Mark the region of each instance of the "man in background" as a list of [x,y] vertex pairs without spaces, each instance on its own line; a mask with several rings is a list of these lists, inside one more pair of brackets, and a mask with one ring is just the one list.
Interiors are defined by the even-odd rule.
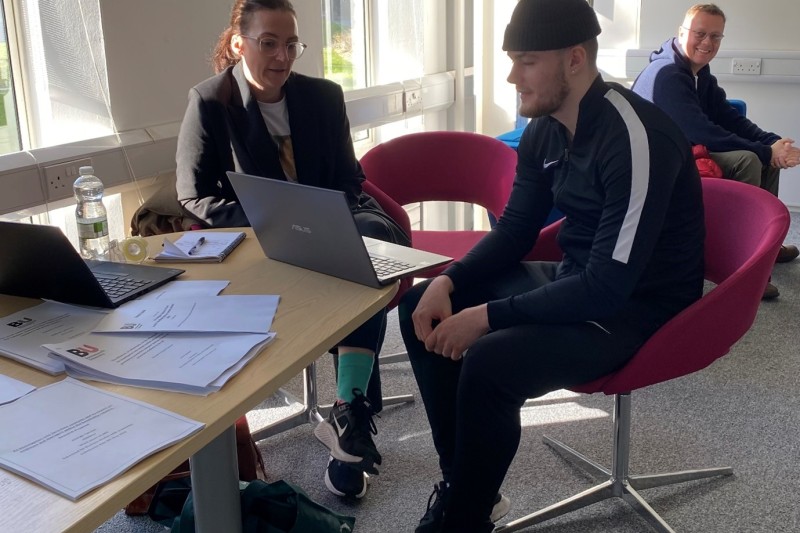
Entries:
[[[634,92],[653,102],[668,113],[677,123],[692,144],[706,146],[712,159],[719,165],[725,177],[760,187],[778,197],[780,169],[790,168],[800,164],[800,148],[796,147],[793,140],[762,129],[742,115],[727,101],[726,94],[710,71],[709,63],[716,55],[723,39],[726,17],[720,8],[713,4],[696,4],[688,10],[675,38],[668,39],[660,49],[651,54],[650,63],[640,74],[632,87]],[[780,250],[776,262],[793,261],[800,253],[795,245],[783,245]],[[779,290],[770,283],[765,289],[764,300],[779,296]]]

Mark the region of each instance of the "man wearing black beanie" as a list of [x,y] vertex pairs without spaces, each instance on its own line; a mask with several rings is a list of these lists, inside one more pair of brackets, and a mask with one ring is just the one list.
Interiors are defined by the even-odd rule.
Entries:
[[[662,111],[621,86],[603,81],[596,66],[599,28],[597,17],[585,0],[520,0],[505,31],[503,48],[513,62],[508,79],[520,94],[520,114],[533,118],[521,138],[516,180],[508,205],[493,230],[464,257],[428,283],[418,284],[404,295],[399,310],[401,329],[427,414],[442,473],[416,532],[488,532],[509,507],[499,490],[520,441],[520,409],[525,401],[558,389],[592,381],[617,369],[663,324],[702,295],[704,222],[700,181],[689,146],[680,130]],[[557,238],[564,257],[559,263],[523,262],[553,206],[566,214]]]

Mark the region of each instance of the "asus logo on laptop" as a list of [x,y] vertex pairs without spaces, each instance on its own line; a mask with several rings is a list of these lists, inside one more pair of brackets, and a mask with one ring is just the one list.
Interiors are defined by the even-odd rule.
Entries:
[[310,228],[308,227],[292,224],[291,229],[294,231],[303,232],[301,233],[311,234],[312,232]]

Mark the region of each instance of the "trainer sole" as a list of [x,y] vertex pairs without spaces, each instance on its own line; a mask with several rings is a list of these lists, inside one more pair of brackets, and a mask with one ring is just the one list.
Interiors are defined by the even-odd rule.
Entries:
[[335,428],[326,421],[321,421],[314,430],[315,437],[329,449],[330,453],[335,459],[348,463],[361,463],[364,458],[352,455],[346,452],[340,447],[339,442],[338,435]]
[[370,483],[370,478],[368,474],[362,472],[362,476],[364,477],[364,482],[363,489],[360,493],[353,495],[349,495],[338,490],[335,487],[330,479],[330,477],[327,468],[326,469],[324,479],[325,484],[329,491],[334,494],[340,497],[348,498],[353,497],[357,499],[360,499],[364,497],[367,491],[368,486]]
[[503,518],[510,510],[511,504],[510,499],[505,496],[501,494],[500,499],[493,507],[491,515],[489,520],[494,523]]

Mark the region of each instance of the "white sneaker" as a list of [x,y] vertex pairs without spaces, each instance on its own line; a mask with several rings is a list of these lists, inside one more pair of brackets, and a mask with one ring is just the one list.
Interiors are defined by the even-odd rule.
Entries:
[[511,504],[510,503],[510,499],[499,493],[498,493],[496,498],[494,504],[490,518],[491,522],[496,522],[503,518],[509,512]]

